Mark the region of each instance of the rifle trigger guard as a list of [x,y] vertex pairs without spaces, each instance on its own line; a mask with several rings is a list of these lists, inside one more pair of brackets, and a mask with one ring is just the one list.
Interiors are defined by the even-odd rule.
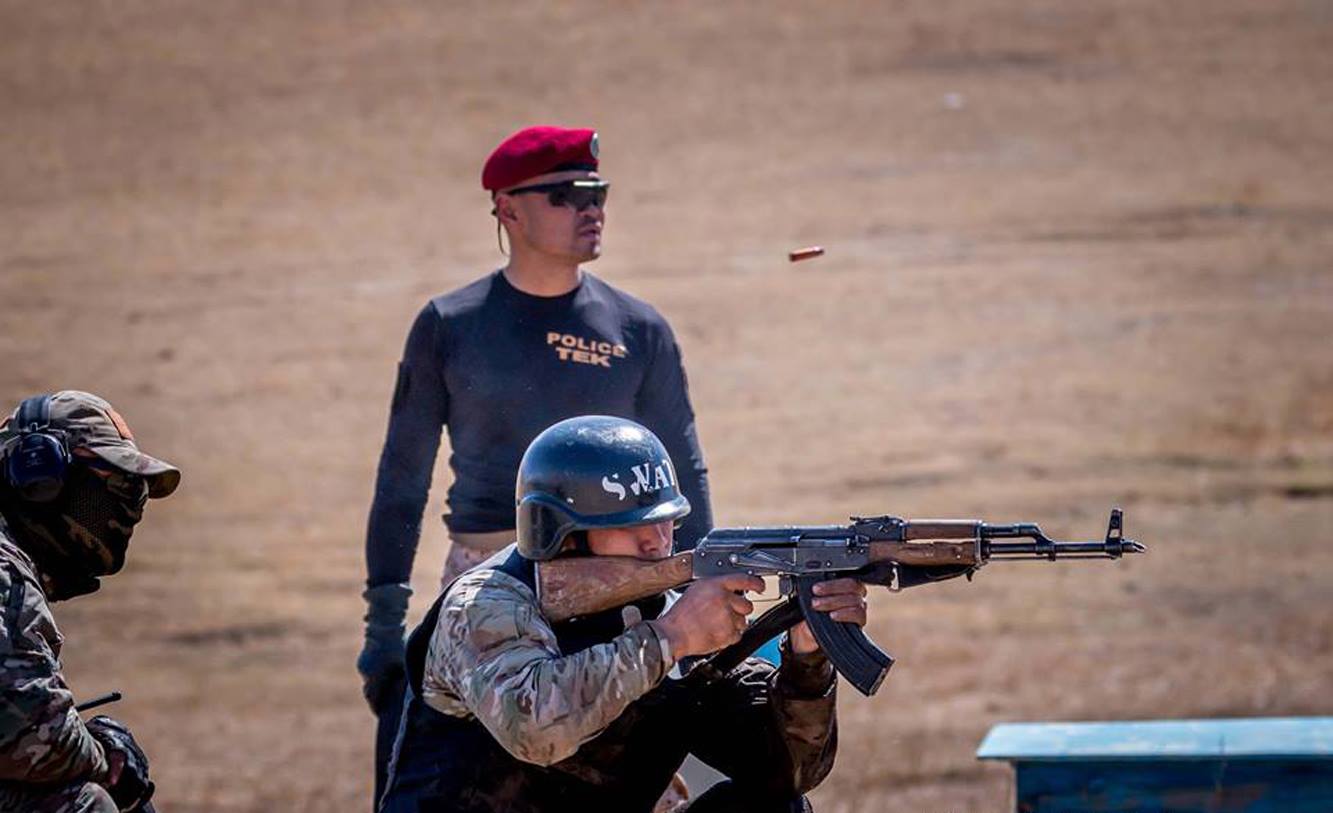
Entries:
[[896,593],[902,592],[903,588],[901,582],[901,575],[898,562],[891,562],[891,577],[889,582],[886,586],[889,592]]

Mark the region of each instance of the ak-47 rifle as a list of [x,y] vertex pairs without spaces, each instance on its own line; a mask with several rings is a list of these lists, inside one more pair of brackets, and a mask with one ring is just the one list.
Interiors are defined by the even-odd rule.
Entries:
[[906,520],[890,516],[854,518],[848,526],[766,527],[713,529],[692,550],[656,562],[617,556],[562,558],[537,564],[538,600],[547,619],[558,621],[615,607],[708,577],[738,573],[779,577],[779,592],[788,599],[752,623],[740,641],[694,667],[705,675],[725,674],[769,638],[804,620],[836,670],[866,696],[875,693],[894,659],[869,640],[858,625],[834,621],[826,614],[812,609],[814,583],[847,576],[895,590],[972,574],[990,560],[1116,559],[1127,553],[1145,553],[1145,545],[1123,537],[1123,513],[1113,508],[1105,540],[1059,541],[1048,538],[1035,523],[999,525],[973,520],[947,519]]

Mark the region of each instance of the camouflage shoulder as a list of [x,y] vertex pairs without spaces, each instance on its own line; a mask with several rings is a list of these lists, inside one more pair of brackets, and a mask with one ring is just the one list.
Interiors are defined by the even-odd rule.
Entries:
[[[21,574],[35,583],[39,583],[34,562],[17,544],[9,533],[7,528],[0,519],[0,570],[7,570],[17,569]],[[9,579],[6,575],[0,578]]]
[[535,592],[517,578],[496,569],[480,568],[463,575],[447,591],[432,640],[432,654],[448,657],[485,657],[488,652],[522,639],[538,642],[558,655],[559,650],[548,621],[543,617]]
[[27,636],[35,625],[40,633],[46,633],[47,624],[54,630],[54,623],[35,567],[31,559],[10,540],[0,537],[0,623],[3,627],[0,638],[7,648],[14,646],[18,638]]
[[470,570],[454,580],[447,590],[442,604],[441,613],[478,602],[499,602],[509,604],[516,602],[538,606],[536,593],[520,580],[495,568],[483,566]]
[[470,716],[472,711],[464,700],[464,689],[460,682],[484,661],[524,640],[535,640],[552,655],[560,654],[553,634],[541,615],[535,593],[518,579],[492,568],[481,567],[463,574],[451,584],[442,601],[437,621],[429,642],[423,679],[424,700],[438,711],[455,716]]

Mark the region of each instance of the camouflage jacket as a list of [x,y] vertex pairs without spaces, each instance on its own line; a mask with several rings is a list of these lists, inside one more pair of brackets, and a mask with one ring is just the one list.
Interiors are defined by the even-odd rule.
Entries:
[[13,541],[0,518],[0,639],[0,791],[7,785],[54,785],[98,779],[107,772],[105,751],[86,728],[74,707],[73,697],[60,672],[59,654],[63,639],[56,626],[32,561]]
[[[665,660],[654,627],[641,620],[607,642],[563,655],[554,631],[541,612],[534,592],[523,582],[484,564],[455,580],[441,601],[438,623],[431,636],[421,683],[424,703],[438,711],[457,718],[475,717],[510,755],[529,764],[551,765],[572,756],[584,744],[612,725],[629,706],[658,687],[674,664]],[[793,771],[792,781],[801,791],[815,786],[831,768],[836,745],[834,674],[825,657],[820,654],[790,657],[774,676],[765,664],[765,674],[755,676],[763,684],[726,702],[771,704],[777,731]]]

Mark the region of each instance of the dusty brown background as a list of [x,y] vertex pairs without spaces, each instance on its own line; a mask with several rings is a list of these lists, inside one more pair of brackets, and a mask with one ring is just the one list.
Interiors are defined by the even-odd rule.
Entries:
[[[975,581],[875,599],[871,631],[900,661],[874,700],[843,693],[840,761],[815,798],[819,810],[1001,810],[1010,789],[1007,769],[973,760],[983,733],[998,721],[1329,713],[1333,650],[1333,354],[1330,350],[1333,147],[1333,10],[1317,1],[1064,2],[407,4],[339,2],[12,2],[0,7],[0,401],[69,386],[99,391],[123,409],[146,447],[181,464],[185,485],[137,533],[130,566],[97,596],[60,607],[69,675],[81,696],[119,687],[129,696],[117,709],[149,747],[164,811],[364,810],[369,789],[370,723],[352,667],[360,637],[363,526],[395,362],[411,316],[425,299],[499,265],[478,173],[484,154],[508,132],[530,122],[596,125],[614,190],[601,276],[659,305],[681,335],[721,522],[831,522],[866,511],[1037,520],[1059,536],[1098,536],[1112,503],[1126,507],[1129,531],[1152,545],[1150,557],[1116,564],[991,566]],[[442,554],[436,495],[417,568],[416,614],[424,610]],[[827,246],[826,258],[791,267],[784,251],[809,242]]]

